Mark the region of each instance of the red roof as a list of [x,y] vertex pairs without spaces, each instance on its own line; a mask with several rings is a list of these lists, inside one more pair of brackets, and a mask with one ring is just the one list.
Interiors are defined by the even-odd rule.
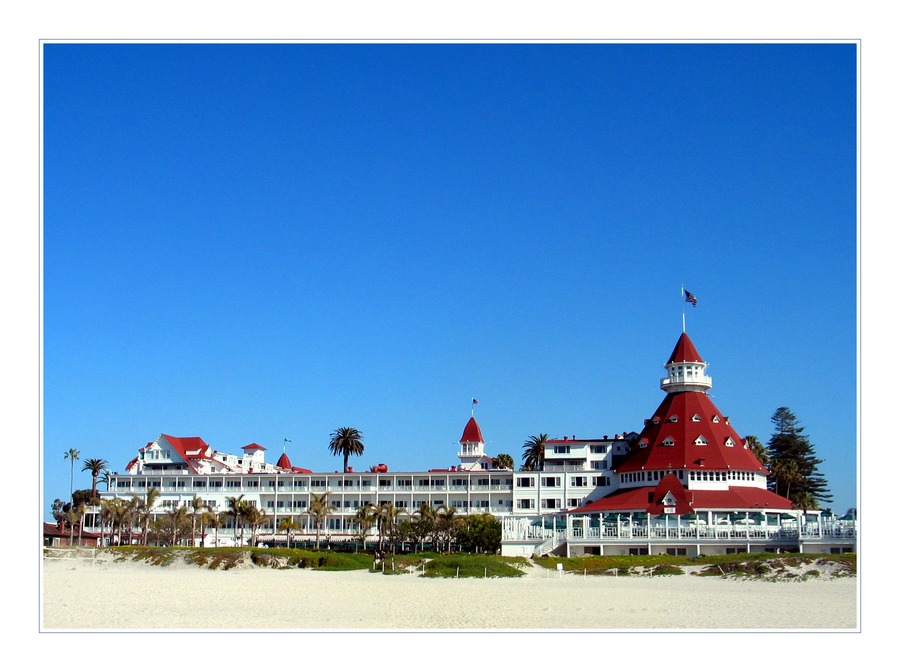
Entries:
[[622,473],[646,470],[686,469],[693,470],[737,470],[767,473],[752,451],[744,447],[744,441],[729,423],[728,418],[719,411],[709,396],[703,392],[686,391],[669,393],[645,426],[636,443],[637,447],[630,452],[616,471]]
[[469,420],[466,425],[460,442],[471,442],[484,443],[481,430],[473,415]]
[[690,362],[704,362],[688,335],[683,332],[680,337],[667,363]]
[[265,451],[266,449],[262,446],[256,443],[252,443],[242,447],[242,450],[261,450]]
[[669,491],[676,498],[676,516],[703,510],[725,510],[742,511],[762,509],[793,509],[793,503],[788,499],[762,488],[735,486],[730,487],[726,490],[686,490],[674,475],[668,474],[657,485],[626,489],[621,489],[592,503],[570,510],[567,514],[579,514],[638,511],[656,515],[663,512],[662,499]]
[[292,467],[290,461],[285,451],[279,459],[276,464],[279,468],[290,470]]
[[212,455],[208,444],[199,437],[175,437],[168,435],[162,434],[161,437],[166,439],[186,462],[191,469],[196,470],[192,464],[193,460],[209,459]]

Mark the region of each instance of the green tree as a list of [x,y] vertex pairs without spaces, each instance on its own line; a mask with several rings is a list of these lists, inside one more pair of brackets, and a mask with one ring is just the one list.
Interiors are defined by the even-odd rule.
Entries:
[[442,505],[436,508],[435,529],[434,534],[437,550],[450,552],[453,543],[456,538],[460,520],[457,516],[457,508],[450,506]]
[[433,548],[437,548],[437,541],[435,538],[435,532],[437,516],[437,511],[433,506],[426,502],[422,502],[413,514],[413,522],[415,537],[415,543],[421,543],[424,550],[424,541],[431,540]]
[[278,529],[284,531],[286,534],[286,539],[287,547],[291,548],[292,537],[293,533],[300,529],[300,524],[294,520],[293,516],[288,516],[290,517],[282,518],[279,522]]
[[364,451],[363,437],[357,429],[350,427],[342,427],[333,432],[330,439],[329,448],[334,455],[343,455],[343,469],[344,473],[348,473],[349,461],[350,455],[362,455]]
[[143,544],[148,546],[149,540],[150,523],[152,516],[152,511],[160,495],[160,491],[154,486],[150,486],[145,494],[145,498],[140,503],[137,508],[137,515],[141,525],[141,535]]
[[206,546],[206,530],[210,527],[216,528],[216,541],[217,539],[218,517],[215,512],[211,507],[207,506],[199,513],[198,520],[202,536],[200,545],[204,547]]
[[191,512],[191,526],[192,528],[191,545],[195,545],[196,535],[196,525],[197,519],[201,512],[207,507],[206,503],[199,495],[195,495],[192,499],[189,505]]
[[185,534],[187,525],[189,521],[188,506],[184,504],[179,506],[172,505],[165,513],[164,518],[165,522],[170,526],[171,538],[171,546],[179,545],[177,543]]
[[243,517],[249,503],[243,499],[245,494],[237,496],[227,496],[226,501],[228,508],[226,512],[227,516],[233,519],[235,537],[238,541],[238,546],[243,546]]
[[514,460],[512,456],[508,454],[502,453],[496,456],[493,461],[493,468],[500,470],[514,470]]
[[546,443],[549,438],[547,434],[531,435],[523,445],[524,451],[522,456],[523,464],[522,468],[526,471],[542,471],[545,460],[545,453]]
[[365,545],[369,529],[376,525],[378,514],[378,507],[370,503],[358,507],[354,517],[354,521],[356,525],[357,531],[356,537],[365,550]]
[[254,502],[249,502],[244,513],[244,521],[250,528],[250,546],[256,546],[259,527],[267,520],[267,514],[265,510],[257,507]]
[[312,494],[307,512],[312,519],[316,532],[316,549],[320,549],[320,534],[329,513],[334,512],[334,507],[329,504],[328,499],[330,493],[326,492],[324,493]]
[[764,467],[767,467],[769,463],[769,458],[766,446],[762,444],[756,436],[752,435],[748,435],[744,440],[745,445],[754,455]]
[[457,536],[457,540],[464,552],[473,553],[485,553],[494,554],[498,552],[501,546],[502,530],[500,522],[493,516],[487,513],[471,514],[463,518]]
[[832,498],[826,480],[820,472],[818,467],[823,461],[816,457],[813,445],[805,434],[796,417],[787,407],[779,407],[771,418],[776,430],[767,445],[770,464],[769,469],[771,473],[769,487],[777,493],[790,499],[797,505],[804,503],[810,508],[817,508],[821,502],[831,502]]
[[93,458],[84,460],[82,471],[90,471],[92,478],[92,485],[91,490],[93,499],[97,499],[97,484],[102,472],[107,469],[108,465],[105,460],[97,458]]

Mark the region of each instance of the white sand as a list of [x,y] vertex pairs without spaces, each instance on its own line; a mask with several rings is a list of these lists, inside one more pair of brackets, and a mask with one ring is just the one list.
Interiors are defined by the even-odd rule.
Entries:
[[157,567],[131,561],[93,563],[89,560],[43,560],[43,630],[107,631],[192,630],[227,631],[317,630],[321,631],[442,630],[528,630],[537,631],[680,630],[853,630],[857,628],[857,580],[852,578],[816,579],[800,582],[774,582],[690,576],[646,577],[607,577],[564,575],[535,568],[524,578],[498,579],[429,579],[416,576],[384,576],[363,571],[331,572],[295,569],[282,570],[258,568],[211,570],[188,566]]

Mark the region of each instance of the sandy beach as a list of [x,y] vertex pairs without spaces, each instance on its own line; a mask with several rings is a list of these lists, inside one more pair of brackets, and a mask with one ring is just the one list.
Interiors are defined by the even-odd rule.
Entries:
[[430,579],[417,576],[388,576],[361,571],[332,572],[297,569],[242,568],[223,571],[180,565],[162,567],[136,562],[94,562],[85,559],[43,560],[42,630],[47,631],[423,631],[645,631],[650,630],[701,631],[770,631],[855,630],[857,626],[857,579],[845,578],[771,582],[691,576],[627,577],[565,575],[533,566],[525,577],[505,579]]

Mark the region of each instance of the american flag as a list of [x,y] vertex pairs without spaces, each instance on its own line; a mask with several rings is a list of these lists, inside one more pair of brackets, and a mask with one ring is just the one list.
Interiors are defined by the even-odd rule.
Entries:
[[690,292],[686,290],[685,291],[685,301],[690,303],[693,305],[692,306],[696,307],[697,303],[697,298]]
[[473,397],[472,402],[473,405],[478,404],[478,400],[474,398]]

